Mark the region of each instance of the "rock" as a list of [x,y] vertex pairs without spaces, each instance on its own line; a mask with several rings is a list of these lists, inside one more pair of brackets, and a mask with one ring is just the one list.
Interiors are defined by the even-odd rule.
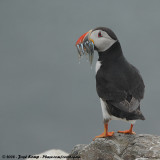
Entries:
[[[146,134],[133,135],[116,133],[113,137],[102,138],[98,138],[94,141],[87,145],[88,144],[80,144],[75,146],[69,155],[70,156],[75,157],[80,156],[79,160],[160,160],[160,136],[157,136]],[[75,158],[69,158],[66,160],[72,160]]]
[[[53,150],[49,150],[39,154],[35,155],[27,155],[28,158],[25,160],[36,160],[34,159],[43,160],[52,160],[50,159],[59,160],[66,160],[67,155],[68,157],[68,153],[65,152],[61,150],[57,149],[51,149]],[[65,158],[63,158],[64,156]]]

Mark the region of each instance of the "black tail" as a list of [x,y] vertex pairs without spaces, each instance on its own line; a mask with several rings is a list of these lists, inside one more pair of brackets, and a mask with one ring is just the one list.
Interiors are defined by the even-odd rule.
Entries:
[[108,104],[107,106],[106,106],[109,113],[109,114],[119,118],[126,118],[126,120],[139,120],[137,119],[141,120],[145,120],[145,118],[140,110],[140,106],[134,111],[130,113],[126,112],[123,111],[109,103]]
[[144,120],[145,120],[145,118],[140,110],[137,110],[135,115],[137,119]]

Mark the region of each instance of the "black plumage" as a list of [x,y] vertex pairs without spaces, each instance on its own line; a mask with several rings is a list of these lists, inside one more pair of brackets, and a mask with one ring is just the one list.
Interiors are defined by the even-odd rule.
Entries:
[[99,57],[98,61],[100,61],[101,65],[96,75],[96,86],[97,92],[99,96],[102,100],[107,102],[107,110],[109,114],[119,118],[126,118],[126,120],[133,120],[140,119],[144,120],[145,119],[140,110],[140,100],[143,98],[144,94],[144,90],[145,86],[142,78],[138,70],[126,60],[123,54],[120,44],[115,35],[110,29],[102,28],[97,28],[106,31],[109,35],[111,37],[116,40],[117,40],[109,49],[103,52],[99,52]]

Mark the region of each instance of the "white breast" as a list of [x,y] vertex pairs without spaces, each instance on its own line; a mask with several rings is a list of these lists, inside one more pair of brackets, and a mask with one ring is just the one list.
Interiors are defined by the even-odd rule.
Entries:
[[103,119],[106,120],[110,120],[110,116],[106,108],[107,103],[105,102],[100,98],[100,100],[102,111]]
[[95,72],[98,73],[96,72],[100,69],[101,65],[101,62],[99,61],[96,62]]

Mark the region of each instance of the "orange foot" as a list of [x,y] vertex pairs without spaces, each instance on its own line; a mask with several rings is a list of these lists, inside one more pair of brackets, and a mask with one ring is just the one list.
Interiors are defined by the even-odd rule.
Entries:
[[113,136],[114,132],[110,132],[104,133],[103,131],[103,133],[97,136],[92,140],[95,140],[97,138],[102,138],[109,137]]
[[131,124],[131,126],[129,130],[122,131],[118,131],[118,133],[129,134],[135,134],[137,133],[133,132],[133,124]]
[[118,133],[129,134],[137,134],[135,132],[128,130],[124,130],[126,131],[118,131]]

